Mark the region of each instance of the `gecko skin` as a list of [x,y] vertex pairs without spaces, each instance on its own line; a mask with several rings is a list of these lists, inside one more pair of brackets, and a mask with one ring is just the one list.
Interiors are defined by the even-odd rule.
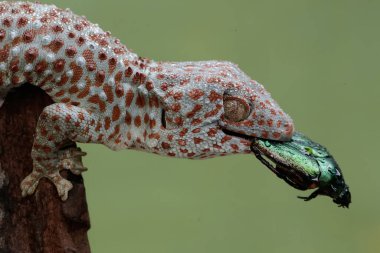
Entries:
[[83,143],[100,143],[114,150],[127,149],[136,149],[167,156],[187,158],[207,158],[242,153],[251,153],[250,148],[251,140],[255,137],[277,140],[289,140],[293,133],[293,121],[283,111],[261,84],[253,80],[232,63],[219,61],[185,62],[158,62],[139,57],[126,48],[120,41],[82,17],[74,14],[69,10],[63,10],[51,5],[23,2],[0,2],[0,102],[4,98],[9,90],[25,83],[36,85],[49,94],[55,103],[46,107],[41,114],[36,129],[34,142],[31,154],[33,161],[33,172],[22,181],[21,186],[23,196],[33,194],[41,178],[46,177],[54,183],[61,198],[65,200],[73,184],[60,176],[59,170],[68,169],[77,174],[85,169],[76,160],[84,154],[74,149],[61,149],[68,140]]

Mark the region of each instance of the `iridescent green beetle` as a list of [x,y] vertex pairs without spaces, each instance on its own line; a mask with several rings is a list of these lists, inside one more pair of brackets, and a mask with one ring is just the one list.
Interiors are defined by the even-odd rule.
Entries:
[[[308,201],[320,195],[330,196],[337,205],[344,207],[348,207],[351,202],[351,195],[348,187],[345,182],[341,171],[338,165],[326,148],[317,143],[300,133],[296,132],[293,136],[291,141],[285,142],[272,141],[256,139],[252,142],[251,149],[258,159],[279,177],[295,188],[301,190],[319,188],[308,197],[298,197]],[[274,167],[270,161],[276,164]]]

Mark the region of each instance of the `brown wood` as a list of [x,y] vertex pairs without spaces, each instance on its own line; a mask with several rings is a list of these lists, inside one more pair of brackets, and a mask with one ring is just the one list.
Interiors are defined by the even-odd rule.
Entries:
[[61,201],[52,183],[45,179],[41,180],[39,185],[34,195],[25,198],[21,198],[20,181],[32,171],[32,161],[30,155],[36,123],[39,115],[44,107],[52,103],[51,99],[39,88],[29,85],[25,85],[9,93],[3,105],[0,109],[0,240],[0,252],[34,253],[45,252],[64,253],[75,252],[86,253],[90,251],[87,233],[90,225],[84,186],[82,177],[73,174],[67,171],[60,173],[73,183],[74,187],[69,193],[69,199],[65,202]]

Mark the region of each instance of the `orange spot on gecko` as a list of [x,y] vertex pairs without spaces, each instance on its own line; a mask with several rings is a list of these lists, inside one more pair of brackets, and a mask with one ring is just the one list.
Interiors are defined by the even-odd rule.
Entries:
[[17,28],[21,28],[25,26],[28,22],[29,21],[28,18],[24,17],[20,17],[17,22]]
[[65,91],[63,90],[60,91],[54,94],[54,97],[60,97],[64,95]]
[[112,113],[112,121],[115,121],[119,119],[120,117],[121,111],[120,113],[120,109],[117,105],[115,106],[114,107]]
[[198,118],[196,119],[195,119],[191,121],[191,125],[197,125],[202,123],[203,121],[204,120]]
[[118,84],[117,86],[116,84],[116,87],[115,92],[117,97],[120,98],[124,95],[124,90],[123,86]]
[[121,72],[123,71],[119,71],[115,76],[115,83],[118,84],[119,84],[122,78],[123,73]]
[[170,149],[171,147],[169,143],[163,142],[162,141],[161,146],[163,149]]
[[114,97],[112,89],[113,88],[109,85],[105,85],[103,86],[103,90],[105,93],[107,98],[107,102],[111,104],[112,102],[113,104]]
[[214,137],[217,133],[217,129],[213,128],[210,128],[208,132],[207,133],[209,137]]
[[276,132],[275,131],[272,135],[274,139],[279,139],[281,135],[280,133]]
[[199,104],[196,104],[192,110],[192,111],[189,112],[185,115],[189,118],[191,118],[195,116],[196,112],[200,111],[201,110],[203,106]]
[[117,61],[116,58],[110,58],[108,62],[109,66],[109,74],[110,74],[115,70]]
[[56,39],[51,42],[50,43],[50,44],[46,46],[48,48],[55,53],[56,53],[61,49],[64,44],[63,40],[61,39]]
[[145,99],[143,95],[139,93],[138,94],[136,100],[136,104],[139,108],[143,108],[145,105]]
[[43,61],[38,62],[35,67],[34,69],[36,73],[40,74],[42,73],[47,69],[48,65],[46,61],[45,60],[41,60]]
[[79,90],[77,86],[76,85],[72,85],[69,89],[70,90],[68,90],[70,94],[73,94],[78,92]]
[[95,81],[95,86],[100,87],[103,83],[105,79],[105,72],[102,70],[100,70],[100,71],[96,73],[95,79],[96,83]]
[[225,136],[221,139],[221,143],[224,144],[226,142],[231,140],[232,138],[232,137],[225,135],[227,136]]
[[82,98],[86,97],[89,93],[91,84],[91,81],[87,76],[86,81],[86,85],[84,89],[77,95],[78,98]]
[[182,146],[186,146],[186,140],[181,139],[179,140],[178,141],[178,145]]
[[210,101],[210,102],[214,102],[223,98],[222,95],[218,94],[216,91],[212,90],[209,95],[208,97]]
[[76,48],[74,46],[70,46],[68,47],[67,47],[65,51],[66,55],[70,58],[74,57],[77,52]]
[[105,117],[104,122],[105,129],[108,130],[110,127],[111,121],[109,117]]
[[198,89],[194,89],[190,91],[188,95],[190,95],[188,96],[194,100],[197,100],[198,99],[204,95],[204,92],[202,90]]
[[140,127],[141,125],[141,117],[138,115],[137,115],[134,120],[134,124],[136,127]]
[[59,59],[55,61],[53,65],[53,67],[54,71],[58,72],[62,72],[64,68],[65,64],[65,60],[63,59]]
[[134,92],[130,89],[129,89],[126,94],[125,100],[126,106],[126,107],[130,107],[131,104],[134,97]]
[[82,76],[83,75],[83,71],[82,68],[73,62],[70,65],[70,67],[73,72],[73,77],[71,79],[71,83],[73,84],[78,82]]
[[156,120],[152,119],[150,119],[149,125],[152,130],[156,125]]
[[203,140],[202,138],[194,137],[193,140],[195,144],[198,144],[204,141]]
[[124,75],[126,77],[130,77],[133,73],[133,71],[131,67],[127,67],[129,68],[125,70]]
[[181,137],[184,137],[188,131],[188,130],[189,129],[185,128],[179,132],[179,136]]
[[32,30],[28,30],[24,32],[22,36],[22,41],[25,43],[30,43],[34,40],[35,34],[36,33]]
[[106,107],[106,106],[105,102],[100,99],[99,95],[95,95],[91,96],[88,100],[90,102],[96,104],[98,104],[100,111],[104,112]]
[[[26,62],[29,63],[33,62],[37,57],[38,55],[38,49],[34,47],[27,49],[24,55]],[[0,54],[1,56],[1,51]]]
[[146,112],[144,115],[144,123],[147,124],[148,124],[149,120],[149,116]]

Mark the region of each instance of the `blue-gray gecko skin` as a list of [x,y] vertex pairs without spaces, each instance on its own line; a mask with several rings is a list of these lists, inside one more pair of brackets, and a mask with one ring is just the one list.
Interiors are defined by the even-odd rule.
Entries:
[[41,178],[46,177],[54,183],[61,198],[65,200],[72,185],[69,181],[61,177],[60,170],[68,169],[77,174],[85,170],[80,162],[80,158],[84,153],[75,148],[61,149],[68,141],[103,144],[114,150],[127,149],[136,149],[167,156],[197,159],[234,154],[251,153],[252,140],[256,138],[280,141],[291,141],[294,129],[292,120],[271,97],[261,84],[253,80],[233,63],[220,61],[184,62],[158,62],[140,57],[128,49],[108,32],[104,32],[98,25],[90,23],[85,17],[76,15],[69,10],[62,10],[53,5],[25,2],[0,2],[0,106],[8,91],[25,83],[36,85],[45,91],[55,103],[46,107],[41,114],[36,129],[34,142],[31,154],[33,161],[33,171],[21,182],[22,196],[33,194]]

